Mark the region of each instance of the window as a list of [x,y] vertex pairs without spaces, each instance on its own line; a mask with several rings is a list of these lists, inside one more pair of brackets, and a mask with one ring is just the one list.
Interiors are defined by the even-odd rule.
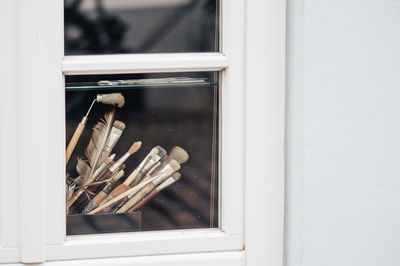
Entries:
[[[198,159],[209,171],[206,177],[208,179],[206,187],[214,190],[214,198],[209,197],[211,193],[207,190],[203,207],[192,207],[180,214],[189,218],[193,222],[183,222],[181,226],[175,225],[168,227],[166,222],[154,222],[155,214],[149,218],[144,217],[151,214],[151,210],[142,211],[141,230],[151,230],[151,232],[128,232],[74,236],[71,231],[64,241],[66,224],[65,213],[60,217],[61,211],[49,216],[51,241],[62,245],[55,245],[48,251],[47,256],[53,256],[57,259],[72,259],[115,256],[164,254],[242,249],[243,199],[243,159],[243,126],[240,120],[232,119],[227,116],[243,117],[243,74],[238,63],[236,75],[230,75],[228,69],[232,62],[242,60],[243,56],[242,50],[228,57],[229,50],[221,46],[223,53],[217,52],[218,42],[206,52],[199,50],[192,50],[196,53],[185,53],[179,44],[185,46],[180,42],[161,44],[175,53],[114,54],[106,49],[99,55],[80,55],[66,56],[63,61],[64,82],[66,90],[65,99],[63,94],[57,95],[66,102],[66,125],[74,127],[87,106],[81,106],[73,111],[71,105],[82,97],[90,103],[91,94],[76,83],[88,82],[93,84],[102,81],[130,80],[154,78],[201,78],[205,81],[202,86],[168,87],[142,86],[132,90],[117,90],[125,96],[127,106],[115,111],[125,123],[128,131],[138,128],[145,131],[153,126],[141,123],[137,126],[133,125],[134,120],[145,120],[147,110],[135,111],[135,106],[149,104],[138,94],[146,92],[147,96],[163,94],[163,98],[176,98],[176,89],[188,95],[173,105],[163,102],[158,103],[160,110],[174,110],[181,114],[192,108],[206,107],[208,115],[205,124],[209,124],[202,148],[208,147],[208,158],[195,159],[199,148],[191,150],[184,145],[185,141],[182,136],[174,142],[169,139],[161,140],[167,133],[161,129],[151,133],[158,142],[149,138],[143,140],[144,149],[137,152],[137,158],[132,158],[133,163],[125,165],[130,173],[154,146],[159,145],[168,151],[181,142],[195,163]],[[174,202],[178,204],[197,199],[192,192],[199,192],[199,184],[192,190],[185,188],[189,198]],[[101,108],[106,108],[100,104],[93,110],[92,125],[101,117]],[[57,191],[48,191],[48,199],[59,198],[58,203],[65,200]],[[90,128],[86,131],[86,144],[80,145],[76,153],[83,156],[90,132]],[[213,12],[217,12],[217,1],[199,1],[195,6],[214,3]],[[127,134],[130,138],[147,135],[138,131]],[[203,94],[208,104],[192,102],[201,100],[199,92]],[[182,164],[182,173],[191,168],[189,160],[186,166]],[[93,252],[91,256],[83,252],[88,245]],[[237,43],[241,48],[240,41],[227,40],[232,44]],[[73,130],[67,129],[66,141]],[[218,31],[212,34],[211,40],[215,40]],[[181,3],[194,3],[194,1],[175,1]],[[170,210],[169,216],[179,214]],[[224,18],[224,6],[220,9]],[[164,210],[168,210],[168,206],[160,206]],[[222,29],[222,40],[224,41],[224,30]],[[213,29],[220,23],[214,22]],[[62,207],[54,204],[53,209]],[[196,136],[196,143],[202,139]],[[65,109],[60,109],[59,116]],[[232,39],[239,38],[236,34]],[[185,128],[186,134],[190,128]],[[115,249],[115,244],[121,248]],[[96,88],[95,93],[101,92]],[[65,253],[66,247],[70,252]],[[208,218],[201,219],[203,215]],[[121,137],[121,141],[127,141]]]
[[[10,18],[10,23],[0,23],[4,34],[4,43],[9,48],[3,50],[5,80],[10,82],[0,88],[6,97],[0,97],[0,120],[9,127],[2,127],[0,137],[1,208],[0,261],[5,263],[67,260],[71,263],[97,263],[98,259],[122,257],[116,261],[130,263],[142,260],[149,264],[182,265],[182,261],[192,263],[206,262],[210,265],[243,265],[244,261],[250,265],[255,265],[254,260],[278,264],[280,260],[283,222],[282,217],[283,160],[282,156],[284,80],[284,17],[285,4],[280,1],[266,1],[262,3],[239,1],[221,1],[220,12],[221,29],[217,48],[174,51],[160,50],[120,53],[78,53],[64,56],[63,1],[48,0],[15,2],[6,0],[0,11],[4,18]],[[65,90],[70,78],[97,75],[129,75],[179,73],[180,77],[201,72],[218,72],[219,107],[218,170],[218,228],[210,228],[97,234],[87,235],[66,235],[65,186],[65,149],[66,145]],[[81,34],[71,29],[75,37]]]

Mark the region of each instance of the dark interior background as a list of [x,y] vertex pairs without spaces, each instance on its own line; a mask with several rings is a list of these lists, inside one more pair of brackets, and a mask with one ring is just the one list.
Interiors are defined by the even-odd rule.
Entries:
[[[120,92],[124,95],[126,102],[122,108],[116,108],[116,119],[123,121],[126,125],[125,130],[113,151],[119,157],[127,152],[132,143],[139,140],[143,143],[141,149],[126,161],[125,178],[129,175],[154,146],[159,145],[165,148],[169,152],[172,147],[176,145],[180,146],[188,152],[190,157],[189,161],[183,164],[180,171],[182,175],[181,179],[160,193],[139,210],[142,212],[142,230],[157,230],[195,228],[205,228],[210,227],[210,195],[213,158],[215,166],[218,166],[218,142],[213,141],[213,112],[218,109],[218,99],[214,98],[214,93],[218,93],[218,85],[196,86],[191,86],[132,88],[117,88],[102,90],[68,89],[68,85],[107,80],[171,77],[201,77],[213,82],[218,82],[218,72],[203,72],[201,73],[187,73],[131,75],[67,76],[65,97],[66,111],[66,144],[70,140],[79,122],[86,113],[91,103],[98,93]],[[108,109],[108,105],[95,103],[88,120],[86,127],[70,160],[66,170],[71,176],[78,176],[75,169],[77,156],[86,158],[84,152],[89,142],[93,127]],[[214,169],[215,178],[214,227],[218,227],[218,167]],[[216,149],[213,157],[212,152],[213,144]]]
[[126,1],[116,0],[64,0],[65,50],[65,55],[135,53],[168,53],[191,52],[215,52],[219,51],[218,42],[218,17],[219,9],[217,0],[139,0]]

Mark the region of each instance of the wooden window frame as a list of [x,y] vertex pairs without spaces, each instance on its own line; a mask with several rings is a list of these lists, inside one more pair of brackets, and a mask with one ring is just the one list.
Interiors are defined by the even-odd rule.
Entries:
[[[18,0],[16,6],[16,42],[18,86],[17,92],[7,92],[5,88],[0,88],[5,95],[11,94],[9,100],[1,99],[0,118],[2,123],[16,123],[9,132],[0,135],[0,174],[2,196],[0,200],[0,232],[5,234],[0,239],[0,263],[21,262],[32,263],[37,262],[58,265],[60,260],[75,260],[86,265],[100,265],[111,260],[119,265],[134,263],[149,265],[183,265],[190,262],[195,265],[206,262],[210,265],[281,265],[283,260],[284,160],[283,156],[284,122],[285,51],[285,2],[276,0],[260,1],[222,0],[221,53],[202,53],[94,56],[63,56],[63,2],[52,0],[25,1]],[[118,73],[179,72],[184,71],[221,71],[221,164],[220,229],[177,230],[154,232],[143,232],[65,237],[65,204],[64,197],[65,159],[65,142],[64,75],[101,73],[114,74]],[[15,136],[10,143],[5,141],[4,134]],[[6,176],[15,174],[17,181],[10,181]],[[8,108],[17,111],[15,115],[7,113]]]

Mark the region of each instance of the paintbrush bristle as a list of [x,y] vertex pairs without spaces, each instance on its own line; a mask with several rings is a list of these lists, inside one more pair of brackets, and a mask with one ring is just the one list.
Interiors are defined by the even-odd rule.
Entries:
[[158,154],[159,151],[156,147],[152,149],[149,154],[150,156],[154,156]]
[[113,126],[114,127],[121,130],[122,132],[125,128],[125,123],[121,122],[123,121],[115,120]]
[[179,180],[181,178],[181,174],[177,172],[172,175],[172,176],[175,181]]
[[156,147],[158,151],[157,155],[161,157],[159,158],[163,158],[167,153],[165,149],[160,146],[156,146]]
[[134,153],[138,150],[139,150],[142,144],[142,142],[140,141],[136,141],[138,142],[134,142],[132,146],[130,148],[128,152],[129,154],[133,154]]
[[174,146],[176,147],[173,147],[169,155],[169,158],[176,160],[179,164],[182,164],[186,162],[189,158],[189,156],[187,152],[182,148],[178,146]]
[[174,172],[180,169],[180,165],[176,160],[172,160],[168,163],[173,170]]
[[110,157],[105,159],[104,161],[104,165],[105,163],[106,165],[112,162],[113,158],[111,158],[111,155]]
[[120,108],[124,105],[125,101],[125,100],[124,96],[120,93],[113,93],[109,94],[101,94],[97,95],[97,101],[105,104],[116,105]]

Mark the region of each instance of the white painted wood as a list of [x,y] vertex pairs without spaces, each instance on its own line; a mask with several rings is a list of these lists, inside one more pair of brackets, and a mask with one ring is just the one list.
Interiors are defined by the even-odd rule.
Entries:
[[246,174],[245,183],[246,190],[245,209],[245,237],[247,265],[251,266],[268,265],[283,265],[284,193],[284,144],[285,68],[285,1],[277,0],[260,1],[248,0],[246,10],[246,119],[245,126],[246,130],[245,163]]
[[5,251],[1,247],[16,247],[19,243],[19,228],[18,219],[19,215],[18,210],[18,143],[18,94],[16,82],[17,82],[17,53],[16,40],[17,36],[16,25],[16,16],[17,12],[15,0],[5,0],[1,2],[0,15],[0,31],[2,35],[0,54],[0,132],[0,261],[9,256],[3,255]]
[[46,233],[45,228],[46,224],[45,213],[45,165],[45,143],[46,124],[43,115],[45,111],[45,102],[43,102],[44,85],[44,48],[43,27],[44,19],[43,15],[44,5],[44,0],[31,1],[27,0],[18,0],[18,54],[19,74],[18,78],[19,118],[19,165],[17,170],[19,174],[20,222],[20,261],[29,263],[36,262],[41,262],[45,260],[45,239]]
[[63,62],[63,71],[66,75],[89,74],[95,74],[134,73],[174,72],[209,71],[222,70],[228,66],[228,58],[222,54],[218,53],[177,53],[175,54],[138,54],[116,55],[103,55],[81,56],[66,56]]
[[[226,251],[239,251],[243,249],[243,217],[246,217],[245,230],[245,242],[247,265],[282,265],[283,237],[283,175],[284,83],[284,63],[285,3],[277,0],[259,1],[248,1],[245,7],[243,1],[223,1],[223,14],[222,53],[121,55],[103,56],[73,56],[62,58],[62,1],[41,0],[35,1],[19,0],[20,23],[18,28],[20,65],[19,103],[20,157],[21,205],[21,259],[25,262],[38,262],[48,260],[81,259],[141,255],[154,255],[135,258],[144,260],[142,265],[152,265],[150,261],[157,261],[157,254],[169,254]],[[222,161],[221,204],[221,230],[193,230],[115,234],[69,237],[65,242],[64,183],[64,154],[65,150],[63,88],[61,73],[70,74],[160,72],[211,71],[225,70],[222,75],[221,110]],[[196,255],[167,255],[178,256],[183,260],[169,260],[165,255],[157,262],[167,265],[201,265],[243,265],[244,255],[240,252],[224,253],[225,259],[218,259],[210,253],[200,257]],[[76,260],[76,264],[91,265],[89,260]],[[93,264],[106,263],[111,260],[93,260]],[[34,124],[43,130],[28,131]],[[32,193],[32,190],[46,192],[42,194]],[[246,46],[247,60],[242,55]],[[134,262],[127,259],[121,265]],[[122,260],[113,258],[111,262]],[[247,9],[246,23],[244,13]],[[244,188],[246,193],[243,199]]]
[[[65,234],[65,213],[51,213],[53,218],[49,217],[50,230],[55,236],[52,243],[48,242],[46,251],[48,260],[92,258],[138,255],[148,255],[212,251],[241,250],[243,246],[243,151],[244,141],[243,118],[244,102],[243,97],[244,73],[243,69],[244,59],[244,10],[242,0],[228,5],[222,16],[230,20],[226,25],[241,21],[242,26],[237,29],[231,29],[223,38],[229,40],[223,48],[223,53],[165,54],[120,55],[100,56],[74,56],[66,57],[63,61],[63,74],[119,73],[194,71],[219,70],[227,68],[230,60],[224,53],[228,54],[236,64],[231,71],[224,72],[222,90],[222,112],[221,119],[226,122],[222,125],[222,158],[224,158],[221,174],[223,192],[220,198],[223,210],[220,214],[221,226],[222,231],[213,229],[113,234],[68,237],[64,242],[62,238]],[[60,105],[54,112],[58,119],[63,121],[64,113],[64,106]],[[59,150],[53,153],[64,153],[64,148],[57,146]],[[54,84],[56,91],[58,84]]]
[[220,163],[221,167],[221,177],[220,210],[221,218],[220,225],[222,229],[229,234],[236,235],[241,235],[243,234],[244,178],[244,43],[244,1],[222,1],[222,15],[223,19],[222,38],[222,51],[229,59],[229,68],[222,72],[221,95],[220,94],[221,104],[221,134],[220,138],[222,151]]
[[285,265],[304,265],[302,251],[304,247],[303,236],[303,227],[306,222],[303,215],[304,199],[304,157],[305,153],[304,146],[304,100],[304,47],[304,0],[289,0],[287,3],[287,35],[286,98],[286,119],[285,123],[286,127],[285,160],[286,161],[285,172],[286,177],[285,188]]
[[19,256],[20,258],[20,252],[19,248],[13,247],[15,248],[0,248],[0,265],[2,265],[2,263],[12,263],[20,261]]
[[45,158],[52,161],[46,164],[45,172],[47,189],[46,207],[47,211],[47,223],[46,244],[52,244],[61,243],[65,238],[65,150],[65,106],[63,81],[62,70],[62,59],[64,54],[63,47],[63,1],[45,0],[46,4],[46,10],[52,10],[46,13],[46,20],[43,26],[45,33],[44,39],[46,50],[44,71],[46,79],[43,85],[45,92],[43,96],[45,104],[45,110],[46,128],[45,133],[46,145],[42,147],[47,157]]
[[230,236],[223,232],[217,229],[209,229],[207,230],[178,230],[172,231],[150,232],[124,233],[78,236],[68,237],[67,241],[60,245],[48,245],[46,251],[48,260],[56,260],[94,258],[119,257],[125,256],[144,255],[174,254],[185,253],[192,253],[212,251],[219,251],[240,250],[242,246],[242,238],[237,236]]
[[[47,262],[40,265],[47,266],[72,266],[76,265],[83,266],[106,266],[110,265],[117,266],[129,266],[133,265],[138,266],[188,266],[186,265],[195,266],[245,266],[244,252],[213,252],[211,253],[185,254],[154,256],[131,257],[102,259],[83,260],[61,261]],[[12,266],[23,265],[21,264],[13,264]]]

